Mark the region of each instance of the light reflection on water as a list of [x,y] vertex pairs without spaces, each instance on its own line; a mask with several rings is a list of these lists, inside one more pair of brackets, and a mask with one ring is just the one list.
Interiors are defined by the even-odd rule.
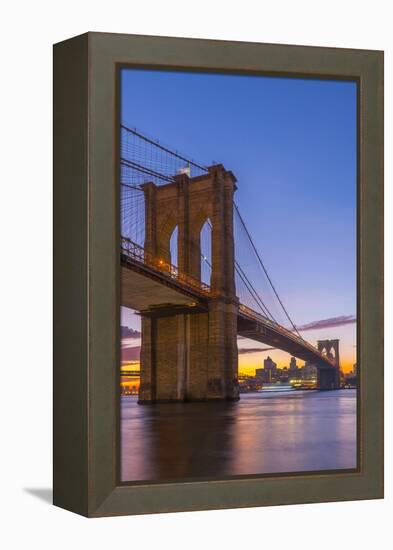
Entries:
[[148,480],[164,480],[217,477],[253,474],[356,468],[356,390],[338,390],[329,392],[297,391],[285,393],[262,393],[242,394],[239,402],[172,403],[138,406],[136,397],[121,397],[121,481]]

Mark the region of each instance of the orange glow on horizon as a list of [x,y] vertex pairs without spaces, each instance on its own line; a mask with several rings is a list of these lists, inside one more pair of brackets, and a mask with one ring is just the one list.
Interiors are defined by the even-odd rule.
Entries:
[[[263,368],[263,362],[269,354],[276,363],[279,368],[289,367],[290,356],[284,352],[277,350],[266,352],[255,352],[248,354],[239,354],[238,359],[238,372],[243,374],[255,376],[255,369]],[[353,370],[353,366],[356,361],[355,357],[349,357],[345,356],[341,358],[341,370],[346,374]],[[135,362],[127,362],[121,363],[120,368],[121,371],[127,370],[140,371],[140,361]],[[296,360],[300,368],[304,365],[304,361],[300,360]]]
[[122,371],[125,370],[140,371],[140,363],[139,361],[137,362],[122,362],[120,366],[120,370]]

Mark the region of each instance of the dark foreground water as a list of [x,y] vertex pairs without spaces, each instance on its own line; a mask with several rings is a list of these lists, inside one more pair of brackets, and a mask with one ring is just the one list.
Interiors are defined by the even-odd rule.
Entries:
[[190,478],[204,478],[255,474],[356,468],[356,390],[340,390],[330,392],[296,391],[285,393],[260,393],[242,394],[240,402],[230,403],[200,403],[137,405],[136,397],[122,397],[121,402],[121,481],[146,480],[168,480]]

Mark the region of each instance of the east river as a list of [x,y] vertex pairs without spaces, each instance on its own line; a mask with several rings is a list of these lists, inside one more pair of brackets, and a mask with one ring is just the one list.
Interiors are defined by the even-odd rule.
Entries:
[[339,390],[329,392],[307,391],[293,391],[286,393],[265,392],[242,394],[239,402],[178,403],[147,405],[138,405],[136,397],[121,397],[121,481],[190,479],[288,472],[302,472],[356,468],[356,390]]

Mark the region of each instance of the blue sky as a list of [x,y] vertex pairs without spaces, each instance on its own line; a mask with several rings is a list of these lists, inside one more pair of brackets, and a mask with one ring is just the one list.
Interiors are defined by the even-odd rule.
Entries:
[[[289,311],[297,324],[344,315],[356,314],[356,83],[350,82],[270,77],[152,71],[126,69],[121,72],[122,121],[205,164],[220,162],[237,176],[238,186],[235,199],[273,280]],[[354,328],[348,337],[346,326],[342,331],[348,350],[353,348]],[[311,341],[324,335],[308,333]],[[341,329],[335,328],[337,338]]]

